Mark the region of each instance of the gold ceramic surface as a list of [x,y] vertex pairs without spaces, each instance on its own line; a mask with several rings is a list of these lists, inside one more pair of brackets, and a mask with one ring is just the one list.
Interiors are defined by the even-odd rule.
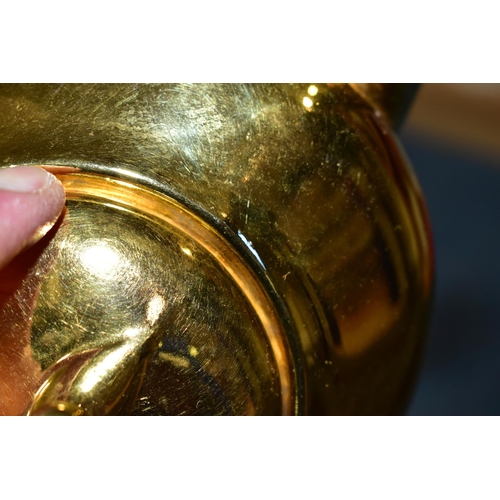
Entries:
[[0,161],[3,165],[22,164],[45,165],[57,172],[68,194],[67,213],[44,239],[0,273],[0,410],[5,414],[390,414],[403,412],[414,381],[427,321],[432,285],[432,259],[426,220],[419,189],[380,110],[373,107],[348,85],[0,85]]

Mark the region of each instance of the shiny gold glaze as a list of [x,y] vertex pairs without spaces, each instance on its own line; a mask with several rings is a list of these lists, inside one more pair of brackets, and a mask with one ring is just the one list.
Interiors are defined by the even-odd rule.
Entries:
[[37,245],[0,274],[0,344],[1,411],[6,414],[388,414],[403,412],[412,387],[426,326],[432,285],[432,258],[425,215],[418,187],[380,110],[372,107],[355,88],[345,85],[0,85],[0,163],[45,165],[57,171],[68,192],[68,211],[63,220]]

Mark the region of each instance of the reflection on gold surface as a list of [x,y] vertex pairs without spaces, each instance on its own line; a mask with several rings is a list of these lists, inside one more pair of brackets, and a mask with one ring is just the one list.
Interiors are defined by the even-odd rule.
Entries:
[[[104,357],[92,365],[92,368],[85,373],[79,382],[79,390],[86,392],[90,392],[99,383],[113,372],[116,366],[121,364],[126,357],[133,352],[134,347],[135,347],[133,343],[128,344],[126,343],[116,347],[112,350],[108,351]],[[133,337],[138,333],[136,329],[129,329],[123,334],[129,337]]]
[[[318,88],[314,85],[310,85],[312,86],[309,86],[307,91],[310,96],[316,96],[318,92]],[[312,106],[312,102],[311,100],[311,104]]]
[[102,242],[92,243],[92,241],[80,250],[79,259],[86,269],[90,273],[101,279],[113,280],[120,271],[120,268],[125,266],[126,264],[118,252],[107,244]]
[[303,101],[302,99],[303,105],[307,108],[311,108],[313,106],[313,102],[310,98],[306,96],[307,97],[303,97]]
[[155,295],[150,301],[148,305],[147,318],[148,322],[152,325],[157,321],[164,309],[166,304],[164,298],[159,295]]

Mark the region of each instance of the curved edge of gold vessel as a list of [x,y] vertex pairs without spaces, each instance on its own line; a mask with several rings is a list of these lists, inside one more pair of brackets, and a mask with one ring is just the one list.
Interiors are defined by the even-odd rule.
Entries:
[[54,230],[2,275],[19,277],[0,299],[0,327],[5,355],[0,362],[0,374],[13,371],[17,376],[3,396],[3,414],[167,414],[395,414],[403,412],[413,385],[427,321],[432,288],[433,263],[428,225],[419,188],[383,115],[364,100],[367,86],[312,85],[39,85],[0,86],[0,160],[4,165],[37,164],[57,172],[66,189],[68,211]]

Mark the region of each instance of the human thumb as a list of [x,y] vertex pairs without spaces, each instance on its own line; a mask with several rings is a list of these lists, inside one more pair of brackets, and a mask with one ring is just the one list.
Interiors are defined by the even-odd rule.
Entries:
[[10,262],[20,251],[39,240],[56,222],[64,206],[65,200],[65,195],[63,187],[56,177],[41,168],[30,166],[18,166],[0,169],[0,269]]

